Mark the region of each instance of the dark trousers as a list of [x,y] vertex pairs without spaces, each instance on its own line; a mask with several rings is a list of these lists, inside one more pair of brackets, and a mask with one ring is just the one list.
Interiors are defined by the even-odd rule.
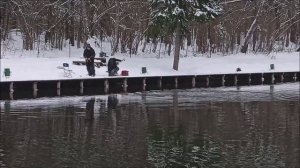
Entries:
[[119,69],[120,68],[116,67],[115,68],[109,71],[109,76],[116,76],[118,73]]
[[86,65],[89,77],[90,76],[95,76],[95,71],[94,62],[87,62]]

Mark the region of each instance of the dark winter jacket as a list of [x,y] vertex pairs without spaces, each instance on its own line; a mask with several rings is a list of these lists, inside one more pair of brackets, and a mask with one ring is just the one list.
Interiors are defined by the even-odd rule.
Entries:
[[109,72],[117,67],[117,62],[121,62],[122,60],[114,58],[110,58],[107,65],[108,66],[108,70]]
[[83,56],[85,57],[83,58],[89,59],[90,62],[94,62],[95,53],[94,49],[90,47],[88,50],[88,48],[84,50]]

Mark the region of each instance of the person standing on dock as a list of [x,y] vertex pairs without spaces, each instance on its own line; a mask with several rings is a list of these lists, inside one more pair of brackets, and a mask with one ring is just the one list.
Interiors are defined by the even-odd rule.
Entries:
[[95,53],[94,49],[89,45],[91,44],[87,44],[83,54],[84,57],[86,62],[86,65],[89,77],[90,76],[95,76],[95,70],[94,63]]

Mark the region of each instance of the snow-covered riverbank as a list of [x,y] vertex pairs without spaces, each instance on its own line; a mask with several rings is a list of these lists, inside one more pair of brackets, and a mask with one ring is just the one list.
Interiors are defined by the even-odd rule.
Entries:
[[[121,59],[126,59],[119,64],[120,70],[129,70],[129,77],[145,76],[161,76],[184,75],[220,74],[234,73],[246,73],[269,72],[284,72],[299,71],[300,56],[298,52],[289,52],[285,53],[272,53],[268,55],[258,54],[240,54],[224,56],[213,55],[211,58],[204,56],[189,56],[180,58],[179,68],[178,72],[172,69],[173,61],[173,56],[166,56],[159,58],[147,54],[134,56],[117,54],[115,57]],[[46,80],[69,79],[63,75],[63,70],[56,68],[67,62],[73,71],[72,79],[91,78],[107,78],[107,67],[96,68],[96,77],[88,77],[85,65],[73,65],[71,61],[83,60],[82,55],[83,49],[77,51],[72,53],[72,56],[62,55],[65,53],[56,53],[54,52],[42,57],[18,56],[6,57],[1,60],[1,81],[16,81],[39,80]],[[4,78],[4,69],[9,67],[12,72],[9,78]],[[142,74],[141,71],[142,67],[146,67],[148,74]],[[270,64],[274,64],[275,68],[274,70],[270,70]],[[242,71],[236,72],[236,68],[240,67]]]

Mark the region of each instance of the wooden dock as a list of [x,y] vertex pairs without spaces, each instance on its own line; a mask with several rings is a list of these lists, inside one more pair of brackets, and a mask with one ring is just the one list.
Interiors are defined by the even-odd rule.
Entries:
[[96,95],[112,93],[132,92],[153,90],[172,89],[195,88],[221,87],[228,86],[234,86],[267,85],[289,82],[299,82],[299,72],[270,72],[268,73],[248,73],[226,74],[200,75],[172,76],[144,76],[139,77],[121,76],[117,76],[98,79],[97,78],[91,79],[73,79],[71,78],[63,80],[33,81],[18,81],[0,82],[1,88],[1,100],[26,98],[49,97],[59,96],[86,95]]

